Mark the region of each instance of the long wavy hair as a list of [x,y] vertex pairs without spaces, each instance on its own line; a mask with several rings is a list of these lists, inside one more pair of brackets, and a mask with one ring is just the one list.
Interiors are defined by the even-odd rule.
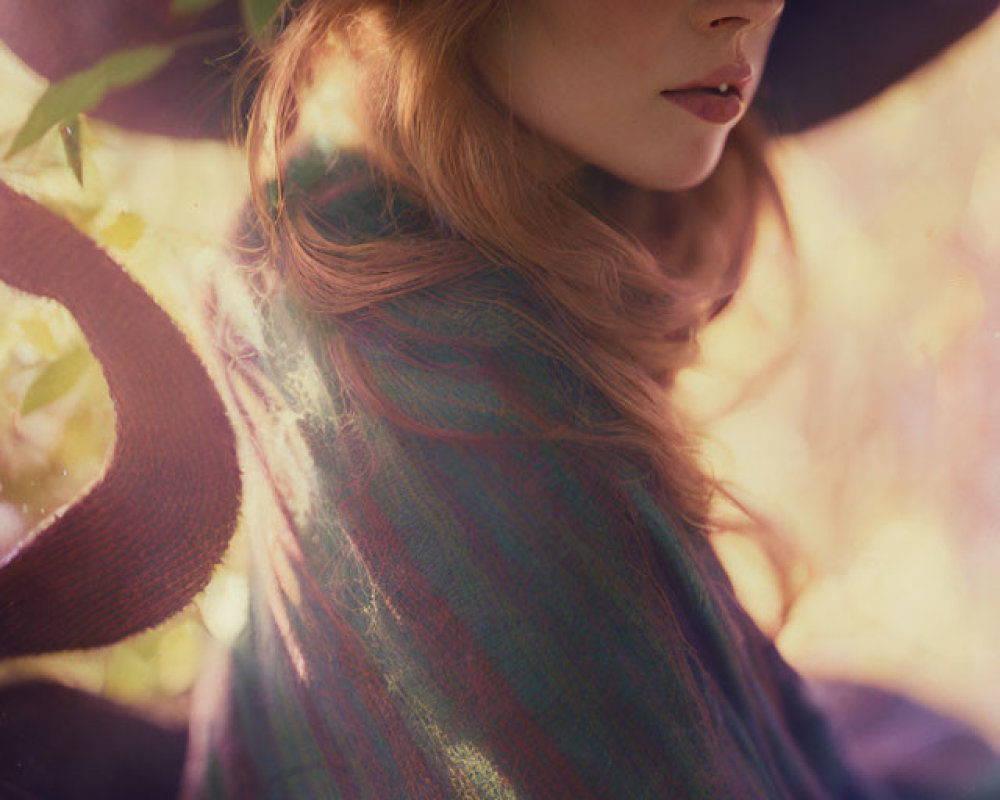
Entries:
[[[667,390],[676,372],[691,360],[696,331],[727,304],[743,278],[761,212],[769,203],[789,228],[777,187],[765,159],[766,129],[751,110],[731,133],[716,171],[699,187],[679,192],[658,192],[632,187],[594,168],[571,170],[557,180],[542,165],[571,161],[566,153],[522,126],[486,88],[470,57],[480,34],[506,6],[505,0],[284,0],[274,21],[271,39],[248,60],[238,79],[243,90],[238,130],[248,151],[255,222],[265,264],[272,265],[291,291],[318,312],[336,318],[399,295],[438,284],[469,269],[470,258],[457,255],[453,241],[392,237],[357,244],[330,236],[308,194],[291,190],[287,173],[303,98],[332,53],[348,68],[357,89],[356,120],[363,150],[374,169],[421,201],[486,259],[517,269],[553,311],[559,330],[539,330],[539,335],[619,411],[619,419],[596,428],[559,426],[551,435],[589,445],[618,448],[643,461],[684,520],[704,527],[714,486],[697,459],[693,433],[671,406]],[[374,394],[349,349],[331,341],[333,363],[364,395]]]

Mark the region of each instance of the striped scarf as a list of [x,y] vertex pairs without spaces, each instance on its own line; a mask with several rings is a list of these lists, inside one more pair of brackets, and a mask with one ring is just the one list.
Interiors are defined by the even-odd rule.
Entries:
[[[607,402],[569,366],[542,347],[527,320],[544,320],[549,312],[514,270],[473,259],[463,277],[333,320],[308,311],[284,289],[270,296],[263,310],[261,334],[250,356],[231,362],[229,387],[258,460],[261,487],[248,518],[254,567],[251,623],[221,671],[225,678],[193,730],[186,797],[351,798],[846,798],[881,796],[844,767],[823,717],[809,703],[799,678],[741,608],[704,535],[682,524],[636,465],[611,454],[542,436],[538,420],[615,414]],[[377,187],[359,171],[342,180],[323,212],[342,229],[381,231],[391,224]],[[350,391],[329,354],[333,339],[358,356],[381,401]]]

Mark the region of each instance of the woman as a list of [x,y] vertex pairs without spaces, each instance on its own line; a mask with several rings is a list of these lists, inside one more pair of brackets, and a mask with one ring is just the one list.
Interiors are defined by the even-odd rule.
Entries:
[[[248,284],[261,295],[263,329],[227,338],[226,293],[214,297],[230,395],[261,468],[246,474],[245,515],[251,527],[255,588],[250,627],[226,664],[207,676],[196,708],[183,785],[187,797],[843,797],[996,796],[978,770],[948,787],[917,787],[854,768],[794,673],[741,609],[706,539],[710,482],[700,472],[664,389],[689,357],[696,330],[725,305],[739,281],[760,206],[777,200],[762,156],[763,134],[748,111],[781,10],[776,0],[674,0],[615,8],[598,0],[337,2],[300,2],[266,57],[249,130],[259,235],[267,251]],[[360,145],[323,160],[292,157],[295,102],[331,35],[357,74]],[[13,582],[0,580],[2,653],[95,641],[66,631],[39,645],[37,601],[33,571],[24,566]],[[90,617],[135,627],[124,601]],[[166,613],[129,583],[128,606]],[[273,144],[281,179],[271,184],[267,154]]]
[[[266,322],[257,356],[234,361],[233,389],[283,512],[254,531],[256,605],[205,725],[195,725],[185,785],[189,797],[894,797],[890,786],[851,767],[797,676],[741,609],[706,539],[710,482],[699,470],[665,389],[689,357],[696,331],[727,303],[740,278],[760,207],[778,200],[762,155],[763,133],[748,112],[782,8],[778,0],[609,3],[543,0],[536,2],[305,2],[264,60],[247,134],[264,262],[253,272]],[[356,80],[359,144],[324,160],[290,156],[297,99],[330,35]],[[273,436],[276,407],[297,419],[298,448]],[[269,147],[280,177],[268,181]]]

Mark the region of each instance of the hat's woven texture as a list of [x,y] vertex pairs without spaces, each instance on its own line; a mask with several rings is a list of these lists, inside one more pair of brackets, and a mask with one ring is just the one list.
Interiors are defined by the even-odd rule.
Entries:
[[81,499],[0,563],[0,657],[108,644],[156,624],[183,608],[207,583],[235,528],[241,496],[235,441],[222,401],[206,371],[168,315],[108,256],[67,221],[0,183],[0,238],[4,243],[0,280],[23,291],[57,300],[73,314],[103,370],[116,411],[116,442],[105,476]]

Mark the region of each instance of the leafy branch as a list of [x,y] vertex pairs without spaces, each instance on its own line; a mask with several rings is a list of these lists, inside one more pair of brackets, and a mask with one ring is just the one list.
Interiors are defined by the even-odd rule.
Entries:
[[[91,111],[99,105],[109,91],[138,85],[160,73],[181,49],[228,37],[234,33],[234,28],[227,27],[193,33],[169,42],[123,49],[110,54],[91,66],[51,84],[33,106],[3,158],[9,159],[36,143],[52,128],[59,127],[67,157],[77,179],[82,185],[82,178],[79,115]],[[266,40],[281,0],[241,0],[241,14],[243,26],[258,42]],[[180,17],[200,14],[218,5],[223,0],[173,0],[170,9],[172,16]]]
[[72,74],[48,87],[31,110],[25,122],[19,130],[5,156],[9,159],[35,143],[52,128],[58,125],[70,125],[77,115],[91,110],[99,105],[108,91],[141,83],[159,72],[175,55],[176,47],[168,45],[148,45],[119,51],[108,56],[91,67]]

